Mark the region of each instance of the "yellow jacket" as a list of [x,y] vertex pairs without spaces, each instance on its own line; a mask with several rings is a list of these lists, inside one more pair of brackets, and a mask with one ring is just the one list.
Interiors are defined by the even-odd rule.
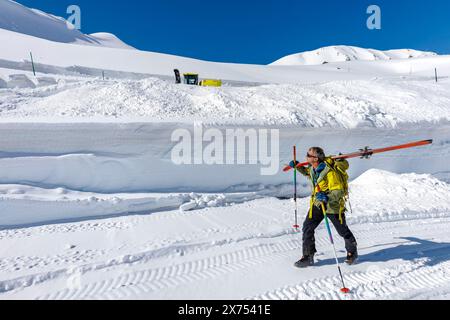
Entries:
[[320,208],[322,204],[314,198],[317,192],[322,192],[326,193],[329,199],[327,206],[327,214],[337,214],[342,215],[345,210],[346,197],[348,192],[348,185],[347,187],[348,175],[346,172],[349,168],[349,163],[345,160],[336,161],[331,158],[325,159],[322,171],[315,173],[312,167],[302,167],[297,169],[301,174],[305,176],[311,181],[312,191],[310,217],[312,218],[312,206],[315,205]]

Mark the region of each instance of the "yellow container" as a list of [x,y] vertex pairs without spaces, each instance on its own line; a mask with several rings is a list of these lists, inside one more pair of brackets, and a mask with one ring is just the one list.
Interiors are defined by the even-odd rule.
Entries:
[[222,86],[222,82],[221,80],[213,79],[205,79],[200,82],[201,87],[202,86],[213,87],[220,87]]

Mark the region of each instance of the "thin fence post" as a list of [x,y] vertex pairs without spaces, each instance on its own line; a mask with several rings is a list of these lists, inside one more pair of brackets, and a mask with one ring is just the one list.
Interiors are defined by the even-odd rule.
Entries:
[[36,73],[34,63],[32,52],[30,52],[31,62],[32,66],[32,70],[35,77],[36,75]]
[[437,68],[435,68],[435,78],[436,84],[438,81],[438,79]]

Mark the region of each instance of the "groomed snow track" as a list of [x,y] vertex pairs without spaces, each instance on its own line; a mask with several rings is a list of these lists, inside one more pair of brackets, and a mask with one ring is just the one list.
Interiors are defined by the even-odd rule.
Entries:
[[[0,266],[3,276],[0,286],[1,297],[43,299],[263,299],[399,299],[431,294],[437,289],[450,293],[450,237],[447,232],[450,225],[450,213],[441,213],[441,218],[423,218],[404,221],[356,224],[352,226],[360,245],[360,263],[352,267],[344,266],[345,280],[353,292],[349,295],[339,294],[339,282],[326,232],[322,227],[318,230],[317,243],[320,252],[316,266],[306,271],[294,268],[293,264],[301,254],[301,234],[289,230],[291,215],[286,211],[293,203],[272,199],[263,199],[230,207],[206,209],[185,214],[177,212],[146,216],[124,217],[105,220],[1,231],[4,242],[13,241],[19,246],[31,241],[37,246],[62,236],[68,244],[82,237],[102,243],[107,239],[107,246],[101,249],[94,245],[77,244],[76,248],[55,254],[60,248],[45,248],[45,254],[32,257],[19,256],[9,259],[2,259]],[[161,217],[168,214],[170,218],[161,225],[187,225],[180,233],[152,234],[161,224]],[[20,277],[9,277],[14,270]],[[339,239],[338,248],[343,249],[343,242]],[[123,237],[134,239],[123,242]],[[342,258],[345,254],[341,249],[339,254]]]

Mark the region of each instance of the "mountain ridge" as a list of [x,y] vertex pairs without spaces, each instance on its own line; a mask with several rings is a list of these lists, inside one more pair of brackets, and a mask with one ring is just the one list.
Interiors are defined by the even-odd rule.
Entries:
[[297,65],[317,65],[336,62],[357,61],[368,61],[391,60],[398,60],[436,56],[438,55],[433,52],[428,52],[411,49],[398,49],[383,51],[375,49],[369,49],[353,46],[338,45],[340,46],[329,46],[310,51],[302,52],[289,55],[279,59],[269,65],[299,66]]
[[128,45],[114,35],[107,33],[84,34],[80,31],[70,27],[71,25],[64,18],[53,15],[37,9],[32,9],[12,0],[0,0],[0,29],[2,29],[56,42],[95,46],[124,49],[135,49]]

